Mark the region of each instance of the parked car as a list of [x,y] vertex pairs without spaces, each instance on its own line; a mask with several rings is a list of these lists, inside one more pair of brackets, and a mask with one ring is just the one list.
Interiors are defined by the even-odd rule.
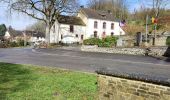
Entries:
[[73,36],[69,35],[65,35],[64,37],[63,35],[63,38],[61,42],[65,44],[70,44],[77,43],[77,39]]

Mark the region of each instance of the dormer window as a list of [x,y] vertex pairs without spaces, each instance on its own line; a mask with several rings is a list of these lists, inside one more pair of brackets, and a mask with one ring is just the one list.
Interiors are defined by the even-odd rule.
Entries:
[[104,20],[106,17],[106,15],[101,15]]
[[94,21],[94,28],[97,29],[98,27],[98,22],[96,21]]
[[106,22],[103,22],[103,29],[106,29]]

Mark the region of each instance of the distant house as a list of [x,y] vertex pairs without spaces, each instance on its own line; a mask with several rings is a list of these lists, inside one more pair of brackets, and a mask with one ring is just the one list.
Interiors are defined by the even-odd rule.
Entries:
[[81,43],[84,39],[93,38],[93,37],[98,38],[103,38],[107,36],[121,35],[125,35],[125,33],[119,25],[119,21],[115,21],[113,14],[110,13],[110,11],[105,12],[101,11],[97,11],[87,8],[80,8],[82,9],[78,12],[77,16],[65,16],[61,15],[54,24],[50,31],[50,42],[53,43],[58,43],[59,41],[69,43],[75,42],[79,42]]
[[4,39],[7,40],[12,41],[10,42],[21,40],[25,40],[29,42],[44,41],[45,41],[45,34],[40,32],[32,31],[26,31],[28,30],[24,31],[21,31],[15,30],[11,28],[7,29],[7,31],[5,32]]
[[40,32],[33,31],[29,31],[27,30],[22,32],[24,33],[22,34],[26,35],[28,41],[31,42],[44,41],[45,41],[45,34]]
[[5,31],[4,39],[7,40],[12,41],[16,41],[20,39],[23,39],[24,37],[23,32],[21,31],[15,30],[11,28],[8,28],[6,32]]

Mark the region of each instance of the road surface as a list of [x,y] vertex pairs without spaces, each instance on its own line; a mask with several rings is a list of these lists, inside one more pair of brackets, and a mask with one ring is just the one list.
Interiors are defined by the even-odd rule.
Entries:
[[83,52],[76,50],[53,49],[43,49],[33,50],[30,48],[12,48],[8,49],[0,49],[0,62],[4,62],[22,64],[29,64],[47,66],[55,67],[60,68],[73,70],[87,72],[95,72],[97,69],[104,68],[110,69],[121,72],[142,74],[155,76],[162,77],[170,77],[170,63],[167,59],[161,60],[150,57],[139,56],[125,55],[113,54],[97,53]]

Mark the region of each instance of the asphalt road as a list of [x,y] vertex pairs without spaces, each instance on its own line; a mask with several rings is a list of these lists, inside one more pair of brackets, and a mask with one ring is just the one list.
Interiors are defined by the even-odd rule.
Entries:
[[30,48],[13,48],[9,49],[0,49],[0,62],[4,62],[22,64],[31,64],[36,65],[49,66],[67,69],[79,71],[88,72],[94,72],[98,69],[103,68],[110,69],[116,71],[135,74],[142,74],[161,77],[170,77],[170,63],[167,59],[161,60],[150,57],[139,56],[125,55],[113,54],[97,53],[83,52],[76,50],[53,49],[43,49],[33,50]]

